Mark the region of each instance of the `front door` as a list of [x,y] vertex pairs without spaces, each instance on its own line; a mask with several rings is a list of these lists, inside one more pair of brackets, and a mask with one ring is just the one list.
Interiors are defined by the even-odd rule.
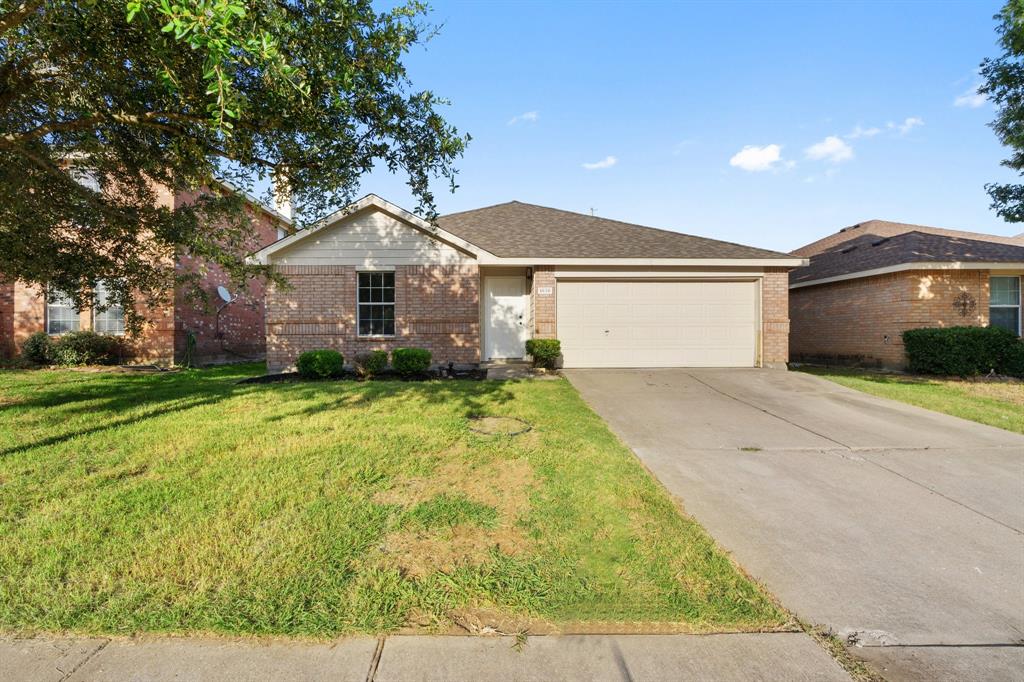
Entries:
[[527,336],[527,308],[529,298],[526,289],[525,277],[519,276],[485,277],[485,359],[523,358],[525,354],[525,343]]

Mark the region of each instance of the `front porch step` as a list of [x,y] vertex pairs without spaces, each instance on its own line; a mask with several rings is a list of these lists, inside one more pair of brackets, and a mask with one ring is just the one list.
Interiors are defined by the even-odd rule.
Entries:
[[513,359],[494,359],[485,361],[480,364],[481,368],[487,369],[497,367],[519,367],[521,366],[528,367],[532,365],[531,361],[524,359],[515,358]]

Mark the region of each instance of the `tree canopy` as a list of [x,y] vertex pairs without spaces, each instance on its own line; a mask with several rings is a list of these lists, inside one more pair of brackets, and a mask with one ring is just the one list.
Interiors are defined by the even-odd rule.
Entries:
[[438,113],[443,101],[431,92],[414,90],[402,61],[409,49],[432,36],[425,6],[415,0],[387,11],[376,11],[369,0],[0,0],[0,274],[69,293],[81,305],[92,305],[90,289],[99,280],[107,282],[112,302],[124,306],[130,323],[139,324],[132,311],[137,301],[158,302],[173,276],[196,281],[196,273],[169,272],[168,254],[192,255],[223,267],[237,286],[267,271],[244,260],[253,244],[241,199],[234,193],[208,193],[176,211],[158,201],[159,185],[181,193],[209,187],[216,177],[247,190],[268,179],[286,179],[292,201],[306,219],[319,216],[352,199],[361,177],[377,165],[405,175],[424,215],[434,215],[431,179],[442,178],[454,188],[455,164],[467,141]]
[[[984,59],[979,70],[984,81],[978,91],[986,96],[996,107],[997,115],[991,126],[1002,144],[1010,148],[1012,153],[1002,164],[1024,175],[1024,0],[1009,0],[1000,13],[995,17],[999,23],[997,29],[1003,54],[996,58]],[[992,199],[992,207],[1001,217],[1010,222],[1024,222],[1024,185],[992,183],[985,186]]]

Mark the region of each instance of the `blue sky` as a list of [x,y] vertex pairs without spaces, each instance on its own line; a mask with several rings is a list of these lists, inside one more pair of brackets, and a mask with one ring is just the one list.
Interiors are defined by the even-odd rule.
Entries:
[[[442,214],[515,199],[690,233],[787,251],[854,222],[875,218],[1004,234],[1022,233],[1024,225],[1006,224],[988,208],[985,182],[1013,180],[1014,174],[998,165],[1005,154],[987,125],[994,109],[973,94],[980,59],[997,54],[993,17],[1000,2],[930,3],[642,3],[436,2],[432,18],[443,27],[437,37],[406,60],[414,85],[448,98],[447,119],[474,138],[460,164],[459,189],[451,195],[440,181],[435,189]],[[362,187],[411,209],[415,204],[401,178],[379,172],[367,177]]]

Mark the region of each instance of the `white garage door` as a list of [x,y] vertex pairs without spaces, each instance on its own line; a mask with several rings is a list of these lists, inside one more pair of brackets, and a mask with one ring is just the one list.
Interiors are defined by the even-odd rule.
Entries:
[[559,281],[557,287],[557,334],[562,343],[564,367],[750,367],[756,363],[757,287],[755,282],[641,281]]

